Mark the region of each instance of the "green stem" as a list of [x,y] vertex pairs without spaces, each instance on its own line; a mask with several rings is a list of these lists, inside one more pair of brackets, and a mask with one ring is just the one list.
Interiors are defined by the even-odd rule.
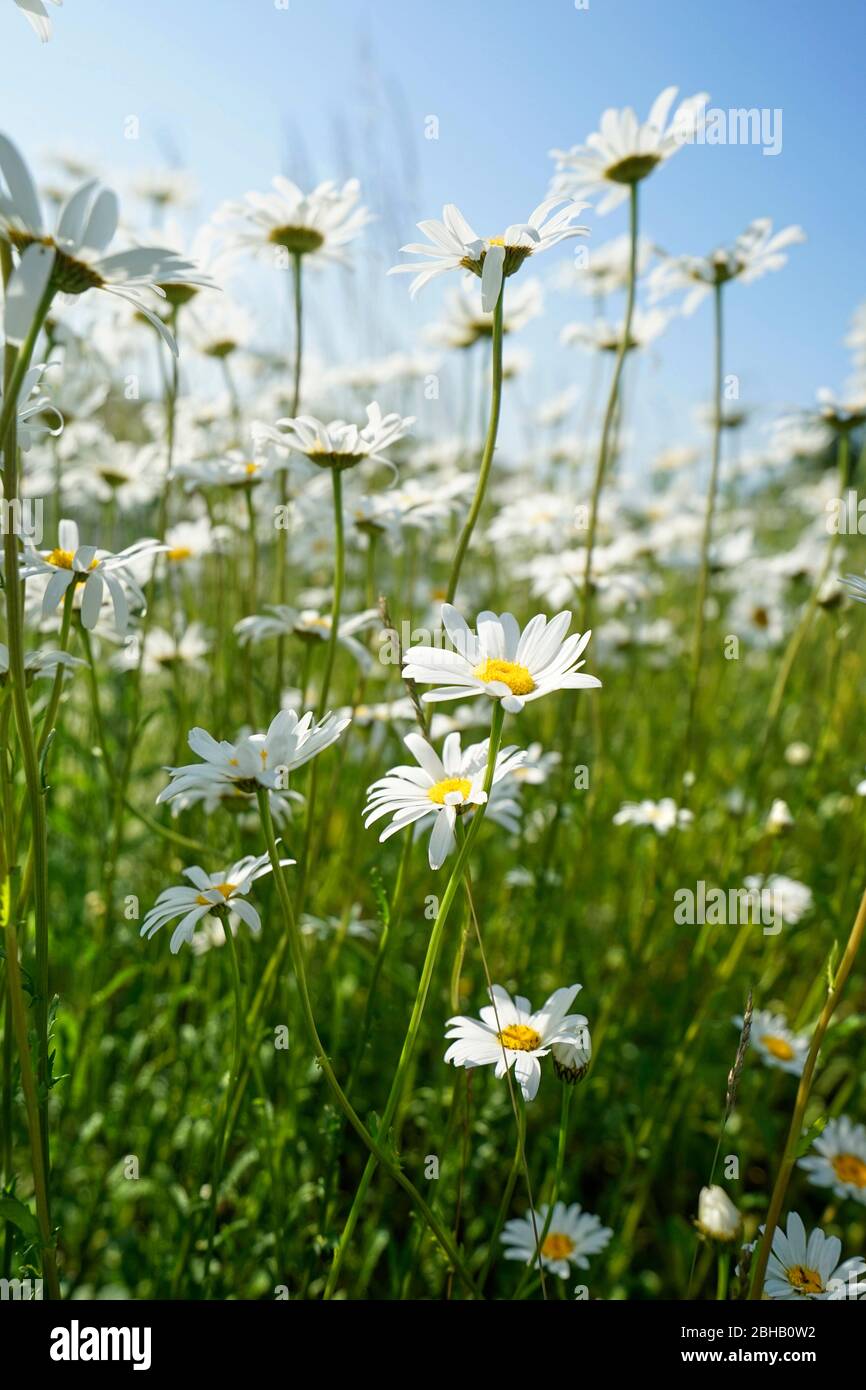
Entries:
[[205,1298],[209,1296],[212,1280],[211,1264],[215,1237],[218,1199],[227,1148],[226,1129],[230,1106],[230,1099],[238,1083],[241,1069],[243,1030],[243,1014],[242,991],[237,947],[226,910],[218,908],[216,914],[222,921],[231,968],[234,1006],[234,1022],[232,1066],[221,1109],[221,1120],[215,1148],[213,1176],[211,1187],[207,1247],[204,1270],[205,1276]]
[[[573,1086],[566,1082],[562,1082],[562,1097],[556,1161],[553,1184],[547,1213],[537,1241],[536,1251],[540,1266],[541,1252],[550,1230],[555,1205],[559,1198],[561,1187],[567,1141],[569,1115]],[[514,1295],[515,1300],[519,1299],[532,1273],[532,1263],[528,1263]]]
[[627,299],[622,338],[617,351],[602,428],[591,499],[581,597],[579,629],[585,631],[589,623],[591,601],[592,561],[597,529],[598,514],[609,456],[611,438],[617,405],[621,378],[626,357],[630,347],[631,331],[635,300],[638,233],[638,185],[634,182],[630,188],[630,254]]
[[[482,824],[487,803],[477,808],[457,853],[456,860],[434,921],[407,1031],[395,1075],[377,1134],[377,1142],[381,1143],[387,1136],[402,1098],[404,1085],[415,1051],[432,978],[439,956],[448,915],[463,878],[473,844]],[[333,1296],[345,1257],[371,1181],[376,1167],[375,1158],[370,1158],[367,1164],[334,1255],[334,1259],[324,1295],[326,1299]],[[484,788],[489,796],[501,741],[504,713],[500,701],[494,703]]]
[[447,602],[453,603],[459,580],[461,568],[482,506],[494,455],[498,431],[501,408],[503,373],[502,355],[503,339],[504,280],[493,312],[492,355],[492,388],[490,412],[487,432],[476,489],[471,506],[459,538],[450,574],[447,593]]
[[695,714],[702,661],[706,606],[708,595],[710,554],[718,488],[721,453],[722,425],[723,345],[722,283],[714,285],[714,417],[711,471],[707,495],[700,556],[700,564],[692,640],[689,701],[684,744],[685,772],[691,753]]
[[[41,758],[54,728],[64,683],[65,665],[61,662],[57,667],[48,706],[44,718],[42,728],[37,745],[37,756]],[[65,595],[59,644],[59,650],[63,653],[67,652],[74,601],[75,588],[74,584],[68,587]]]
[[773,1190],[765,1228],[754,1266],[750,1296],[754,1301],[762,1298],[766,1270],[774,1235],[781,1213],[789,1181],[796,1159],[806,1108],[810,1094],[819,1052],[832,1017],[840,1001],[841,996],[861,945],[866,924],[866,891],[864,891],[845,951],[827,994],[826,1000],[814,1032],[804,1068],[799,1084],[792,1118]]
[[326,648],[325,662],[317,710],[318,719],[323,718],[327,710],[336,652],[341,611],[345,569],[345,544],[341,472],[335,465],[331,470],[332,478],[335,545],[334,578],[330,628]]
[[437,1239],[469,1291],[478,1297],[478,1291],[450,1236],[413,1184],[404,1174],[398,1164],[371,1134],[355,1111],[339,1084],[319,1036],[308,988],[302,939],[279,857],[267,791],[259,787],[257,797],[260,817],[280,902],[286,934],[293,963],[305,1029],[320,1069],[338,1107],[370,1152],[372,1164],[380,1163],[389,1175],[407,1194]]

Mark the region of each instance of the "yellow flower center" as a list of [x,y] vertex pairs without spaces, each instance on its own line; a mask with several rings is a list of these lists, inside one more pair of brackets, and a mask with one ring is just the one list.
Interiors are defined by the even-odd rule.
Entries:
[[574,1242],[564,1233],[550,1232],[542,1244],[541,1252],[544,1257],[551,1260],[561,1260],[566,1259],[571,1255],[575,1248]]
[[518,663],[492,658],[488,658],[473,670],[475,677],[485,683],[496,681],[505,684],[513,694],[520,696],[529,694],[536,689],[535,682],[526,667]]
[[796,1265],[787,1269],[786,1274],[791,1285],[802,1294],[815,1294],[823,1292],[824,1286],[819,1272],[809,1267]]
[[47,563],[60,568],[71,570],[73,565],[74,555],[71,551],[58,548],[54,548],[46,557]]
[[487,243],[490,246],[504,246],[505,242],[504,237],[500,236],[488,238]]
[[254,461],[247,461],[244,466],[244,470],[248,477],[254,476],[258,471],[260,467],[260,464]]
[[428,790],[427,794],[430,800],[440,805],[444,805],[446,797],[449,793],[458,792],[464,799],[471,790],[471,780],[463,778],[445,778],[432,785]]
[[[217,891],[222,895],[225,900],[229,899],[235,890],[235,885],[229,882],[225,882],[220,884],[214,885],[211,891]],[[199,905],[212,905],[210,899],[202,894],[198,894],[196,900]]]
[[760,1040],[762,1044],[769,1053],[778,1060],[789,1061],[793,1059],[795,1055],[794,1049],[785,1039],[771,1035],[763,1035]]
[[498,1034],[498,1040],[508,1049],[518,1051],[534,1051],[541,1045],[541,1037],[536,1031],[526,1025],[516,1024],[507,1027]]
[[841,1182],[852,1185],[860,1189],[866,1188],[866,1162],[855,1154],[838,1154],[831,1160],[833,1169]]
[[187,546],[177,546],[168,550],[167,555],[168,561],[179,562],[189,559],[192,555],[192,549]]

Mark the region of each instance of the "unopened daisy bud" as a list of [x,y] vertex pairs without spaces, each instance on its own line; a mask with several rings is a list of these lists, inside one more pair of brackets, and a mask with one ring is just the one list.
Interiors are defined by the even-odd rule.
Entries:
[[742,1219],[737,1209],[723,1189],[717,1185],[701,1188],[699,1199],[697,1225],[700,1232],[710,1239],[726,1243],[736,1240],[740,1234]]
[[564,1083],[571,1085],[582,1081],[588,1070],[591,1058],[591,1041],[588,1028],[583,1028],[581,1037],[575,1042],[563,1043],[554,1043],[552,1050],[554,1072],[558,1079]]
[[765,828],[768,833],[775,835],[783,833],[794,825],[794,819],[786,802],[778,798],[773,801],[765,823]]

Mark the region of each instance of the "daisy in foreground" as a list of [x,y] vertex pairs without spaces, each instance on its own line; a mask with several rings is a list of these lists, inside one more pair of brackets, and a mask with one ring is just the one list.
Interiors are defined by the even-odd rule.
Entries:
[[442,623],[455,651],[437,647],[411,647],[406,653],[402,677],[424,684],[436,683],[436,688],[425,693],[422,698],[426,702],[462,699],[483,694],[501,701],[505,711],[518,714],[526,703],[558,690],[600,687],[600,679],[580,671],[583,662],[579,660],[592,633],[566,635],[571,622],[571,613],[565,610],[549,620],[543,615],[535,615],[522,631],[514,615],[483,612],[477,618],[477,633],[472,631],[456,608],[447,603],[442,606]]
[[576,984],[555,990],[539,1011],[533,1013],[528,999],[517,995],[514,1000],[501,985],[493,985],[490,990],[491,1004],[480,1011],[480,1020],[462,1016],[452,1017],[447,1023],[446,1037],[451,1043],[443,1059],[459,1067],[494,1066],[497,1078],[502,1078],[512,1066],[525,1101],[533,1100],[537,1092],[541,1075],[540,1059],[559,1049],[563,1058],[573,1059],[576,1049],[589,1051],[588,1021],[584,1015],[567,1013],[582,986]]
[[[192,944],[195,927],[202,918],[215,914],[223,916],[227,910],[245,922],[255,936],[261,931],[261,922],[258,912],[245,898],[253,882],[273,870],[266,852],[260,856],[246,856],[223,871],[210,875],[196,865],[182,871],[193,887],[177,886],[163,891],[143,921],[140,935],[149,939],[162,927],[175,918],[181,918],[171,937],[170,950],[175,955],[184,943]],[[280,861],[284,867],[294,864],[294,860],[286,858]]]
[[836,1119],[831,1119],[812,1145],[815,1152],[800,1160],[799,1166],[809,1173],[811,1182],[819,1186],[830,1187],[836,1197],[843,1199],[849,1197],[866,1205],[866,1126],[854,1123],[844,1115]]
[[538,1256],[535,1231],[542,1232],[547,1222],[549,1206],[543,1203],[536,1212],[529,1211],[525,1217],[507,1221],[500,1237],[505,1247],[504,1258],[544,1268],[564,1279],[570,1275],[572,1265],[581,1270],[589,1269],[589,1257],[605,1249],[613,1234],[611,1229],[603,1226],[598,1216],[583,1211],[577,1202],[569,1205],[559,1201],[554,1205],[547,1234],[542,1244],[540,1260]]
[[492,312],[499,298],[504,279],[516,273],[528,257],[550,249],[565,239],[588,235],[588,227],[574,225],[574,220],[586,205],[558,195],[547,199],[534,209],[525,223],[511,224],[500,237],[479,238],[454,203],[443,207],[443,221],[432,219],[419,222],[418,227],[429,239],[427,243],[410,243],[400,249],[404,253],[428,258],[419,262],[394,266],[388,274],[409,273],[416,275],[409,288],[412,297],[433,278],[448,271],[462,269],[481,277],[482,312]]
[[168,769],[171,782],[158,794],[157,803],[168,801],[181,794],[225,791],[231,786],[242,792],[254,793],[259,786],[272,790],[285,790],[289,774],[335,742],[351,721],[329,714],[317,721],[310,711],[300,718],[295,710],[280,710],[266,732],[247,735],[235,744],[216,740],[204,729],[197,727],[190,731],[187,743],[202,762]]
[[122,636],[128,627],[129,610],[126,589],[130,591],[139,608],[145,608],[145,597],[128,568],[133,561],[166,549],[154,539],[140,540],[117,554],[80,543],[77,522],[61,519],[58,529],[58,546],[48,551],[41,552],[27,544],[21,574],[24,579],[36,576],[47,578],[42,605],[43,617],[48,618],[66,594],[70,586],[83,585],[81,600],[81,622],[89,631],[96,627],[106,587],[112,601],[116,628]]
[[814,1230],[807,1239],[804,1223],[797,1213],[790,1212],[786,1231],[776,1228],[766,1273],[763,1293],[770,1299],[784,1301],[808,1300],[835,1301],[855,1297],[864,1292],[864,1287],[852,1283],[853,1279],[866,1274],[866,1262],[861,1258],[851,1258],[839,1264],[842,1246],[838,1236],[827,1237],[820,1228]]
[[[457,818],[488,800],[484,790],[489,740],[476,744],[461,752],[460,733],[452,732],[445,738],[441,758],[419,734],[408,734],[403,740],[419,766],[399,765],[368,788],[368,802],[364,809],[365,829],[384,816],[394,816],[379,837],[381,842],[409,826],[430,821],[431,828],[428,857],[431,870],[438,870],[454,847]],[[521,764],[525,755],[515,747],[507,747],[497,755],[493,779],[494,786]]]
[[[756,1009],[753,1014],[751,1032],[751,1042],[766,1065],[781,1069],[793,1075],[801,1076],[812,1040],[808,1035],[796,1035],[788,1026],[784,1016]],[[737,1016],[732,1021],[737,1028],[743,1030],[743,1016]]]

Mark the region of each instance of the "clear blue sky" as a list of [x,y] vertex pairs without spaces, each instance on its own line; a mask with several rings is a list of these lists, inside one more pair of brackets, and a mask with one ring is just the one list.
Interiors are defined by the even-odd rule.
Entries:
[[[0,23],[4,75],[0,122],[34,159],[59,140],[100,156],[108,172],[175,161],[193,168],[201,185],[203,215],[224,197],[263,187],[279,169],[304,179],[362,173],[367,201],[376,206],[375,170],[382,166],[382,190],[402,170],[407,196],[384,209],[379,235],[410,240],[416,215],[438,216],[444,201],[455,200],[483,235],[525,216],[544,193],[552,168],[548,149],[584,140],[606,105],[634,104],[642,117],[661,87],[675,82],[684,94],[707,89],[713,106],[782,108],[784,143],[777,158],[764,157],[758,147],[687,148],[644,185],[644,231],[672,251],[703,252],[737,234],[755,215],[803,225],[809,238],[781,273],[730,294],[728,366],[742,377],[744,398],[781,404],[810,402],[817,384],[840,386],[848,368],[841,342],[851,310],[866,296],[862,246],[866,195],[863,164],[863,55],[866,50],[866,6],[853,0],[590,0],[588,11],[578,11],[573,0],[501,0],[475,5],[459,0],[289,0],[285,10],[272,0],[70,0],[54,11],[55,37],[43,48],[9,0],[2,0]],[[696,400],[706,389],[707,310],[670,331],[661,346],[665,401]],[[417,327],[434,316],[438,291],[408,311],[403,281],[387,288]],[[603,241],[625,229],[624,212],[590,217],[593,237]],[[554,353],[546,384],[554,390],[568,381],[570,361]],[[142,137],[136,145],[123,139],[124,117],[138,115]],[[424,140],[424,120],[438,117],[439,140]]]

